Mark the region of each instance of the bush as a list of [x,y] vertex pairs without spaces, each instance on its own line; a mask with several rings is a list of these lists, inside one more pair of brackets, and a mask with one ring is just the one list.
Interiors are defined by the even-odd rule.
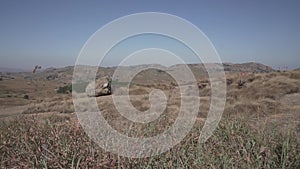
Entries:
[[77,92],[78,93],[84,93],[86,88],[88,84],[88,82],[80,82],[82,83],[77,83],[73,84],[73,90]]
[[23,98],[28,100],[29,98],[29,96],[28,95],[24,95],[24,97]]
[[71,93],[72,91],[72,85],[68,85],[60,87],[59,86],[59,90],[58,88],[57,93],[68,94],[66,93]]

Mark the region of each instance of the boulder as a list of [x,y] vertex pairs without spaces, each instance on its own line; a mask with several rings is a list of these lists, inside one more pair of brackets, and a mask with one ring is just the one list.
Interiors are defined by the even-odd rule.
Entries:
[[96,80],[88,84],[85,91],[86,91],[86,94],[91,97],[96,97],[100,96],[107,95],[111,94],[111,79],[106,77],[105,77]]

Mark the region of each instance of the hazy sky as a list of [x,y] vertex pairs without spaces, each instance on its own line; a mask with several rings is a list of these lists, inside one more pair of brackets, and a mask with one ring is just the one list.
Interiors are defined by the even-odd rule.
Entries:
[[[27,69],[39,64],[45,67],[58,67],[70,65],[74,65],[77,57],[82,47],[90,36],[96,31],[107,23],[122,16],[139,12],[161,12],[173,14],[188,20],[200,28],[208,37],[215,46],[223,62],[260,62],[276,68],[286,65],[290,68],[300,67],[300,1],[296,0],[283,0],[279,1],[273,0],[254,0],[250,1],[246,0],[234,0],[180,1],[174,0],[128,1],[99,1],[51,0],[52,1],[40,0],[1,0],[0,3],[0,67],[24,68]],[[106,64],[109,66],[114,64],[114,60],[110,59]]]

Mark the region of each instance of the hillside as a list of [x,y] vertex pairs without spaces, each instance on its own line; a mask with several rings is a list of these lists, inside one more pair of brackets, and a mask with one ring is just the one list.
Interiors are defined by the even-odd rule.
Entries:
[[[249,63],[245,64],[224,64],[226,68],[226,80],[227,88],[226,103],[221,121],[211,137],[204,143],[198,144],[198,140],[200,132],[207,118],[211,103],[211,83],[202,64],[193,64],[189,65],[197,80],[198,90],[191,88],[186,89],[191,93],[199,95],[200,105],[194,126],[187,136],[178,144],[171,149],[157,156],[139,159],[123,157],[104,151],[90,138],[81,125],[75,112],[71,91],[58,92],[57,88],[70,86],[72,77],[73,67],[47,69],[34,74],[26,72],[3,74],[13,78],[8,78],[0,80],[0,134],[0,153],[2,157],[0,168],[12,168],[16,167],[31,168],[72,168],[75,164],[81,168],[147,168],[149,164],[155,168],[182,168],[186,166],[197,168],[233,166],[239,168],[299,168],[300,160],[299,156],[300,134],[300,71],[277,72],[261,64]],[[112,82],[113,95],[110,95],[94,98],[101,113],[109,125],[118,132],[129,137],[150,137],[162,133],[175,123],[181,108],[181,96],[177,82],[167,73],[176,69],[181,69],[183,65],[175,65],[163,71],[152,69],[141,72],[129,83]],[[119,113],[115,104],[128,105],[124,100],[114,103],[113,96],[124,96],[126,84],[129,84],[129,96],[132,106],[141,112],[145,112],[151,108],[150,93],[155,89],[161,90],[166,97],[166,107],[158,118],[146,124],[132,122]],[[90,99],[80,98],[85,95],[84,91],[75,91],[80,101],[79,107],[90,104]],[[99,68],[97,77],[113,74],[115,68]],[[146,68],[150,65],[141,65],[133,67],[124,67],[124,69],[134,70],[140,67]],[[195,103],[194,98],[187,98],[190,104]],[[242,79],[246,83],[238,84]],[[85,117],[89,118],[89,112],[83,112],[87,113]],[[240,76],[240,72],[244,72],[244,76]],[[83,67],[87,72],[90,68]],[[213,69],[213,64],[207,66]]]

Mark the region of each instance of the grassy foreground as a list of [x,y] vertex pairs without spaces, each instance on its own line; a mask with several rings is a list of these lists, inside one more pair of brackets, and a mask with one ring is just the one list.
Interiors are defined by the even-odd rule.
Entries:
[[296,131],[288,131],[284,133],[275,131],[270,132],[260,131],[256,131],[251,128],[242,120],[233,120],[223,119],[213,136],[205,144],[198,144],[199,131],[201,130],[202,125],[196,124],[194,128],[186,138],[181,143],[170,150],[158,156],[140,159],[131,159],[115,155],[102,150],[86,135],[77,122],[66,117],[62,117],[54,115],[42,121],[38,120],[32,116],[22,116],[8,122],[0,122],[0,168],[107,168],[300,168],[300,138],[297,137]]

